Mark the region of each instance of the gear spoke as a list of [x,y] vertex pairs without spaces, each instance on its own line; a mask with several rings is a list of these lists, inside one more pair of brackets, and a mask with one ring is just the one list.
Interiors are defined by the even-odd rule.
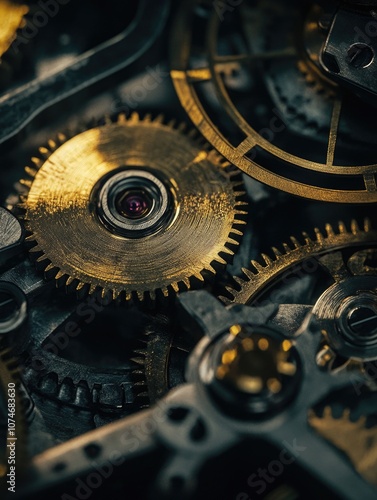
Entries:
[[296,419],[294,421],[290,421],[275,430],[271,434],[270,439],[280,448],[288,447],[293,453],[298,464],[305,469],[324,485],[330,488],[334,494],[340,498],[353,500],[355,490],[362,498],[373,500],[376,496],[376,490],[361,477],[355,470],[350,463],[346,461],[339,450],[335,449],[327,442],[315,434],[308,424],[306,420]]

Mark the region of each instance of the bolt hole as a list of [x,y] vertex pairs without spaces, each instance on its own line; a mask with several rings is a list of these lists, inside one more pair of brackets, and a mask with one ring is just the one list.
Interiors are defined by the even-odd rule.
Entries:
[[347,60],[348,64],[356,68],[365,68],[369,66],[373,62],[374,58],[374,52],[372,48],[368,45],[364,43],[355,43],[348,48],[347,55]]
[[206,428],[202,419],[197,419],[194,426],[192,428],[190,432],[190,437],[193,441],[197,442],[202,441],[204,440],[207,434]]
[[84,452],[87,456],[89,458],[93,459],[98,457],[101,453],[101,448],[98,444],[94,443],[92,443],[84,447]]
[[180,422],[184,420],[185,420],[189,413],[189,409],[182,407],[176,407],[168,409],[168,414],[167,414],[169,419],[174,422]]

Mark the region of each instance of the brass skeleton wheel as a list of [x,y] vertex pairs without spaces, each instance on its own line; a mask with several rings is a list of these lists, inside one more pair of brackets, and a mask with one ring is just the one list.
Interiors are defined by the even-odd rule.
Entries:
[[[278,47],[264,47],[257,41],[256,51],[249,40],[243,51],[238,50],[239,40],[234,41],[235,32],[244,33],[246,38],[252,38],[258,30],[263,31],[263,27],[253,24],[256,15],[261,12],[267,20],[274,13],[284,15],[284,4],[260,1],[252,6],[246,2],[221,14],[214,1],[211,6],[201,0],[194,2],[186,1],[180,10],[172,39],[179,42],[172,44],[171,75],[180,101],[194,124],[208,141],[232,163],[252,177],[270,186],[302,197],[332,202],[359,203],[377,202],[377,165],[371,142],[364,158],[361,153],[364,146],[358,146],[350,130],[341,138],[343,116],[350,113],[341,92],[336,92],[335,97],[324,102],[324,98],[313,109],[324,106],[324,115],[327,121],[327,137],[321,147],[317,144],[305,147],[305,152],[295,152],[296,145],[300,146],[300,139],[292,140],[289,148],[282,138],[287,129],[283,116],[273,114],[273,104],[267,104],[267,108],[272,110],[270,124],[261,126],[254,124],[257,112],[252,106],[258,107],[263,93],[258,100],[257,90],[249,90],[249,97],[243,95],[244,103],[243,109],[227,84],[227,76],[233,71],[242,71],[251,82],[258,78],[258,68],[268,69],[269,65],[294,61],[285,85],[293,89],[296,84],[291,78],[305,79],[299,69],[302,65],[302,53],[293,40],[293,35],[281,40],[278,32],[275,38]],[[227,118],[227,127],[222,126],[216,114],[216,102]],[[352,144],[360,153],[358,163],[352,158],[347,147]],[[354,127],[361,125],[356,110]],[[278,65],[274,71],[278,75],[282,69]],[[203,27],[200,34],[196,28],[199,23]],[[364,105],[364,115],[371,111]],[[311,131],[312,139],[316,140],[316,134]],[[342,151],[338,147],[341,141]],[[233,17],[234,25],[230,25]]]

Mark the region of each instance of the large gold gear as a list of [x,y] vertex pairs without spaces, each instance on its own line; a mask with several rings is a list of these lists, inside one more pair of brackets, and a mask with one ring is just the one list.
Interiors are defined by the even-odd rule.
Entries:
[[184,290],[216,273],[219,264],[224,265],[232,256],[242,234],[241,230],[246,212],[240,180],[219,155],[195,139],[192,133],[186,135],[182,126],[174,129],[174,124],[164,125],[162,115],[153,120],[148,116],[141,120],[136,112],[127,119],[122,113],[115,121],[107,120],[106,124],[85,131],[69,139],[62,135],[39,150],[44,159],[34,158],[34,168],[27,167],[26,171],[30,178],[19,182],[28,189],[27,195],[21,196],[20,208],[25,210],[25,227],[31,233],[27,240],[35,245],[30,251],[35,255],[47,278],[54,277],[58,284],[80,292],[100,292],[102,298],[116,299],[120,298],[141,300]]
[[320,435],[331,443],[340,450],[345,453],[355,468],[364,479],[377,487],[377,425],[370,428],[366,427],[366,417],[364,416],[354,421],[350,419],[350,410],[347,408],[339,419],[333,416],[331,407],[325,407],[323,415],[317,416],[315,412],[311,411],[308,418],[309,423]]
[[[222,25],[216,2],[212,3],[212,8],[208,17],[205,37],[201,37],[201,58],[197,56],[197,47],[193,48],[194,31],[191,25],[194,21],[195,7],[201,4],[203,0],[186,0],[182,5],[176,23],[173,39],[171,65],[171,76],[179,99],[191,120],[208,142],[233,164],[255,179],[277,189],[302,197],[324,201],[342,203],[368,203],[377,202],[377,164],[375,160],[370,164],[341,164],[347,160],[337,160],[336,155],[340,124],[344,102],[340,96],[333,100],[329,115],[328,144],[321,158],[312,155],[313,150],[305,157],[300,153],[293,153],[267,139],[256,126],[249,122],[236,104],[223,79],[224,69],[237,63],[242,64],[247,72],[250,65],[280,58],[283,60],[297,54],[296,47],[262,52],[258,54],[244,51],[224,55],[218,52],[222,45],[219,41],[219,35]],[[203,85],[211,86],[211,93],[215,95],[228,121],[227,131],[231,128],[236,139],[224,135],[219,121],[214,118],[210,103],[205,100],[201,91]],[[248,6],[244,3],[241,7],[233,8],[234,15],[241,19],[254,16],[252,11],[238,16],[237,11]],[[196,65],[198,60],[202,61],[201,66]],[[228,19],[233,15],[229,11]]]

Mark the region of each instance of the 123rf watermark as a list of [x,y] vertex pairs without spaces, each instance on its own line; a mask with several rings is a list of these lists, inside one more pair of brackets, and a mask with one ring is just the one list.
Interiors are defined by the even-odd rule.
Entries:
[[7,463],[8,467],[7,480],[8,491],[14,493],[16,492],[16,445],[17,441],[16,432],[16,388],[15,383],[11,382],[8,385],[8,391],[7,410],[8,414],[7,435]]

